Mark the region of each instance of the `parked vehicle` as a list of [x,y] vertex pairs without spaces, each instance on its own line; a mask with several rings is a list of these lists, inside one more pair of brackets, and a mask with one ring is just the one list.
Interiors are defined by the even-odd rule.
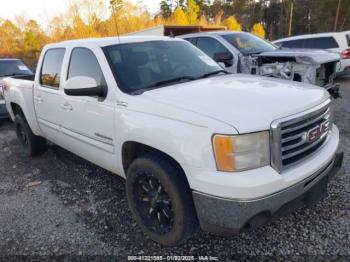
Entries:
[[21,60],[17,59],[8,59],[0,58],[0,119],[3,118],[7,118],[8,116],[5,103],[3,96],[3,81],[2,81],[4,77],[19,75],[34,75],[31,71]]
[[339,55],[323,51],[281,50],[269,42],[247,32],[219,31],[215,32],[207,32],[183,35],[180,37],[191,42],[194,45],[203,51],[216,61],[223,64],[230,73],[242,73],[266,76],[317,85],[323,87],[337,98],[339,87],[333,82],[336,75],[336,68],[340,59]]
[[268,221],[284,210],[292,210],[295,204],[312,204],[320,199],[327,191],[328,181],[340,168],[344,155],[336,153],[339,142],[339,130],[333,123],[331,100],[327,91],[315,86],[278,79],[238,74],[227,74],[215,61],[184,40],[161,37],[122,37],[71,41],[48,45],[43,49],[34,82],[19,76],[5,79],[5,95],[7,108],[15,124],[18,138],[28,155],[35,156],[46,151],[46,139],[126,179],[126,190],[129,206],[137,223],[150,238],[163,245],[174,245],[184,243],[200,225],[203,230],[218,233],[232,233],[258,226]]
[[296,36],[280,39],[273,42],[276,45],[285,48],[291,48],[314,49],[322,49],[331,51],[340,54],[341,58],[341,62],[339,67],[337,71],[339,75],[350,74],[350,31],[345,32],[336,32],[313,34]]

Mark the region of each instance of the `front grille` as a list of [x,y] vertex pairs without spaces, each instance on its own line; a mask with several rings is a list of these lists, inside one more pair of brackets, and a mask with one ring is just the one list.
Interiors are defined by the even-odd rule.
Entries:
[[332,127],[332,122],[331,101],[328,100],[319,106],[311,110],[290,117],[277,120],[272,123],[271,128],[271,158],[272,166],[280,172],[292,165],[301,161],[311,155],[323,145],[327,138],[327,136]]

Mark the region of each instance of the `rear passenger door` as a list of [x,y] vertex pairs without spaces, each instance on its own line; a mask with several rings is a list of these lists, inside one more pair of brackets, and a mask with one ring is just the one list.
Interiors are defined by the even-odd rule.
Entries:
[[[115,167],[116,162],[115,151],[114,120],[115,122],[114,109],[114,92],[109,87],[107,97],[103,99],[97,97],[77,96],[72,96],[64,95],[64,100],[61,106],[60,112],[62,121],[62,132],[65,136],[65,148],[90,161],[112,171]],[[92,78],[96,81],[98,86],[107,86],[106,79],[95,52],[100,53],[100,59],[104,57],[101,49],[96,47],[87,48],[85,47],[74,47],[70,54],[68,69],[66,73],[66,80],[76,77],[83,76]]]
[[65,48],[54,48],[52,49],[48,49],[45,53],[42,62],[39,77],[36,81],[33,98],[34,100],[34,105],[39,125],[46,138],[58,144],[61,142],[60,125],[59,112],[62,100],[62,77],[61,79],[62,71],[62,67],[65,54]]

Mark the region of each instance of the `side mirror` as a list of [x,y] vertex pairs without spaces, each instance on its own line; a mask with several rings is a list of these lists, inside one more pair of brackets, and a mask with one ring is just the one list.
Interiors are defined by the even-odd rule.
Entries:
[[215,53],[214,56],[214,60],[218,63],[222,63],[227,67],[229,67],[233,65],[233,55],[231,53],[227,52],[223,52],[219,53]]
[[96,80],[90,77],[80,76],[76,76],[78,77],[73,77],[68,80],[67,81],[64,88],[64,92],[69,96],[87,96],[100,97],[105,98],[107,94],[107,90],[106,87],[102,86],[98,86]]

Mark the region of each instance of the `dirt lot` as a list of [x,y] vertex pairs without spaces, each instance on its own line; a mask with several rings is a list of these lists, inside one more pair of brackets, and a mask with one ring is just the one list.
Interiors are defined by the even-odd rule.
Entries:
[[318,260],[322,257],[327,260],[350,261],[350,78],[340,80],[343,90],[343,98],[336,101],[336,122],[341,131],[341,148],[345,153],[344,172],[333,180],[329,187],[330,196],[311,209],[301,209],[266,226],[259,229],[228,238],[219,237],[199,232],[184,246],[173,248],[163,248],[146,238],[136,225],[128,209],[123,179],[109,173],[87,162],[56,146],[51,146],[46,154],[38,158],[30,159],[24,155],[16,139],[12,124],[8,121],[0,121],[0,256],[26,255],[43,256],[48,259],[51,255],[94,256],[95,260],[127,260],[128,255],[188,255],[214,256],[220,261],[232,261],[236,259],[270,260],[274,256],[282,256],[288,259],[299,260]]

